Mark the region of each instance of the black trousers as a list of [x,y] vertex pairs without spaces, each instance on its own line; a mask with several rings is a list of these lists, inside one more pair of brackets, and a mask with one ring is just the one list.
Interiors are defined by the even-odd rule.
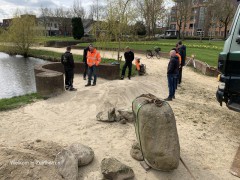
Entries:
[[122,76],[123,78],[125,76],[125,72],[128,66],[128,77],[131,77],[132,65],[132,63],[125,63],[122,70]]
[[178,84],[181,84],[182,78],[182,67],[179,68],[178,80]]
[[89,64],[85,63],[83,76],[85,79],[88,73],[88,65]]
[[65,69],[65,86],[67,86],[71,88],[73,87],[73,82],[74,74],[74,70],[72,69]]

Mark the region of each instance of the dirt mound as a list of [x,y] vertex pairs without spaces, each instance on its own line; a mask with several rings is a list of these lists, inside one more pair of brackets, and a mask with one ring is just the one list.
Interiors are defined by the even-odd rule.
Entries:
[[56,155],[63,147],[53,142],[49,142],[38,140],[35,141],[30,143],[26,142],[22,143],[15,147],[6,147],[0,146],[0,179],[11,179],[16,180],[23,179],[27,180],[34,179],[40,179],[45,180],[49,179],[54,179],[58,180],[63,179],[58,173],[55,167],[55,162],[54,160]]

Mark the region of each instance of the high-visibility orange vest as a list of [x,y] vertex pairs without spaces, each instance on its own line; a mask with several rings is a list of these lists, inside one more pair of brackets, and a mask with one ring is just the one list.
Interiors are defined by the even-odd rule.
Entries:
[[179,62],[180,65],[182,60],[181,58],[181,55],[178,53],[176,53],[176,56],[178,56]]
[[101,61],[101,57],[99,52],[95,49],[92,51],[94,52],[88,51],[87,56],[87,63],[89,67],[92,67],[94,65],[98,66],[99,65]]
[[139,71],[140,71],[140,63],[138,59],[135,60],[136,69]]

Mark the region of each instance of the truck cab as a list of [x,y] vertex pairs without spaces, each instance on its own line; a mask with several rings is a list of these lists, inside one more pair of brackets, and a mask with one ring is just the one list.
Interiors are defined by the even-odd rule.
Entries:
[[232,110],[240,112],[240,5],[239,5],[232,23],[232,26],[230,30],[229,35],[226,41],[225,42],[223,50],[219,55],[218,64],[218,69],[221,74],[219,76],[219,83],[220,81],[216,95],[217,99],[221,106],[223,102],[226,103],[227,107]]

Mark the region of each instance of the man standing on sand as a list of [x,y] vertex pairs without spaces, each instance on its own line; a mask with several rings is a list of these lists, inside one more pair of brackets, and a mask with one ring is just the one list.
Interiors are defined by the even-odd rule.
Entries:
[[83,79],[86,80],[86,78],[88,70],[87,58],[87,54],[89,50],[89,47],[91,44],[89,46],[84,49],[83,56],[84,68]]
[[184,65],[185,67],[186,53],[186,46],[182,44],[182,41],[179,41],[177,44],[177,48],[181,57],[181,62],[179,70],[178,83],[179,84],[181,84],[182,78],[182,69]]
[[[177,48],[175,48],[171,49],[176,51],[176,56],[178,57],[179,63],[179,70],[180,72],[181,64],[181,55],[179,53]],[[178,82],[178,78],[179,74],[177,74],[175,81],[176,85],[175,87],[177,90]]]
[[74,61],[73,56],[71,52],[71,48],[72,47],[68,46],[65,53],[61,56],[61,62],[64,66],[65,74],[65,89],[70,91],[74,91],[77,89],[73,88],[74,69],[75,65],[74,66]]
[[129,80],[131,79],[132,63],[132,62],[134,59],[134,54],[127,45],[126,50],[126,52],[124,54],[125,59],[125,63],[123,67],[122,72],[121,78],[123,81],[125,74],[126,69],[128,66],[128,76]]
[[179,68],[179,61],[177,55],[176,57],[176,52],[175,50],[171,50],[170,53],[170,60],[168,65],[167,74],[168,84],[169,92],[169,96],[164,100],[168,101],[172,101],[173,98],[175,98],[175,90],[176,82],[175,82],[177,74],[178,74]]
[[89,45],[89,50],[87,54],[88,73],[88,83],[84,86],[88,87],[86,86],[91,86],[92,75],[93,77],[94,75],[94,78],[92,86],[95,86],[96,85],[97,77],[97,67],[100,63],[101,62],[101,58],[100,54],[92,44]]

